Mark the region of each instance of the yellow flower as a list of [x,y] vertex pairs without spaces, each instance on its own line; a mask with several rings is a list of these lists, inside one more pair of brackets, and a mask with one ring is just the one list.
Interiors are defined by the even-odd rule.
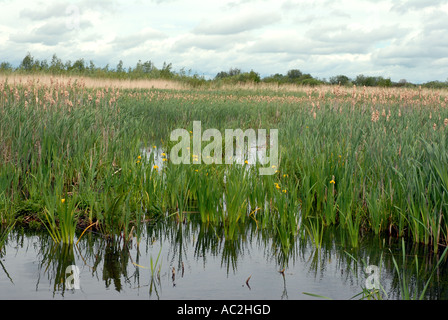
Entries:
[[164,157],[167,155],[164,153],[160,154]]
[[136,163],[138,163],[136,164],[140,163],[140,161],[139,159]]
[[154,169],[158,169],[159,167],[156,165],[153,166]]
[[248,160],[245,160],[245,164],[248,164]]
[[330,184],[335,184],[335,182],[336,181],[332,180],[331,179]]
[[154,144],[153,148],[155,149],[156,147]]
[[136,158],[141,159],[141,156],[140,155]]
[[65,203],[65,199],[61,199],[61,203]]
[[165,158],[163,158],[162,161],[167,161],[167,159]]
[[287,193],[287,190],[285,189],[281,191],[284,193]]
[[195,171],[196,172],[198,172],[197,168]]

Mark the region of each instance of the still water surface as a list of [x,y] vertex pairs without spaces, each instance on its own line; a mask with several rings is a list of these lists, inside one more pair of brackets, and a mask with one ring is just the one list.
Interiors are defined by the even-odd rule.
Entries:
[[[277,300],[318,299],[303,292],[320,295],[336,299],[361,299],[358,295],[366,286],[369,275],[365,273],[367,264],[377,266],[380,270],[378,279],[388,299],[400,299],[398,280],[392,257],[396,259],[402,273],[408,276],[411,288],[420,283],[413,272],[415,268],[414,257],[418,256],[420,280],[426,280],[435,263],[434,258],[427,248],[410,248],[406,254],[407,264],[402,264],[401,243],[395,240],[370,239],[364,238],[357,249],[350,248],[336,231],[326,233],[320,250],[315,249],[310,241],[305,238],[298,238],[286,249],[269,232],[257,230],[252,225],[240,231],[240,237],[234,241],[225,241],[219,230],[199,224],[174,224],[161,223],[148,226],[138,244],[135,238],[131,243],[109,243],[94,233],[85,234],[76,246],[55,246],[50,237],[42,233],[15,232],[11,234],[0,259],[0,299],[212,299],[266,299]],[[428,299],[448,299],[447,271],[445,262],[436,272],[427,294]],[[74,287],[73,274],[64,272],[76,265],[79,271],[79,288]]]

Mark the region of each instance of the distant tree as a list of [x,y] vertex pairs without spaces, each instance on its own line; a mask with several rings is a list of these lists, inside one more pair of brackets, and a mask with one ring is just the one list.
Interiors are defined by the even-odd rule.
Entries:
[[150,73],[155,69],[155,67],[151,61],[147,61],[142,64],[142,69],[143,73],[149,74]]
[[229,77],[229,74],[227,72],[223,71],[222,71],[218,73],[217,74],[215,77],[215,79],[221,79]]
[[116,70],[117,73],[121,73],[125,72],[123,68],[123,62],[121,59],[117,65]]
[[265,77],[261,80],[264,82],[269,83],[275,82],[279,84],[286,82],[288,78],[282,74],[276,73],[276,74]]
[[357,86],[375,86],[377,83],[377,81],[375,77],[367,76],[361,74],[357,76],[354,82]]
[[237,68],[231,68],[228,73],[228,74],[230,77],[237,76],[241,74],[241,70]]
[[408,83],[406,79],[401,79],[397,82],[399,83],[394,84],[398,87],[405,87],[407,84]]
[[316,86],[324,83],[323,82],[323,81],[318,80],[313,78],[308,78],[301,81],[302,86],[303,85],[312,86]]
[[109,68],[109,64],[106,64],[106,66],[102,68],[102,71],[106,73],[108,73],[110,71]]
[[292,69],[287,72],[287,77],[291,80],[293,81],[298,79],[303,76],[303,73],[298,69]]
[[250,72],[240,73],[237,78],[239,82],[253,82],[257,83],[260,82],[261,79],[259,74],[252,70]]
[[163,78],[171,78],[173,75],[172,70],[171,72],[172,66],[172,64],[170,63],[166,64],[168,63],[164,62],[163,65],[162,69],[160,71],[160,76]]
[[64,69],[67,71],[71,71],[72,67],[72,63],[71,60],[67,60],[64,64]]
[[376,78],[376,85],[382,87],[390,87],[392,84],[392,82],[390,78],[384,78],[381,76],[377,77]]
[[241,70],[237,68],[230,68],[228,72],[224,71],[219,72],[215,77],[215,79],[221,79],[235,77],[240,75],[241,74]]
[[10,71],[14,70],[13,69],[12,65],[8,62],[4,62],[0,63],[0,72]]
[[53,54],[50,64],[49,68],[50,72],[54,74],[57,73],[61,73],[64,69],[64,65],[61,59],[58,58],[56,54]]
[[343,75],[339,75],[331,77],[330,76],[329,82],[331,83],[329,84],[337,85],[339,84],[345,86],[343,85],[347,85],[350,81],[350,80],[347,76]]
[[89,66],[88,68],[90,72],[91,72],[95,71],[96,67],[93,61],[91,59],[89,62]]
[[79,59],[75,61],[72,66],[71,69],[77,72],[82,73],[86,70],[85,65],[84,59]]
[[303,74],[298,78],[296,79],[298,83],[299,82],[303,82],[305,80],[309,79],[313,79],[313,77],[309,74]]
[[355,85],[360,86],[374,86],[389,87],[393,84],[390,78],[385,78],[381,76],[376,76],[378,77],[372,76],[365,76],[361,74],[357,76],[354,82]]
[[143,73],[143,68],[141,60],[138,60],[138,61],[134,69],[133,68],[133,73],[135,73],[139,74]]
[[447,88],[448,86],[448,84],[445,82],[443,82],[435,80],[436,81],[430,81],[423,84],[422,83],[422,87],[427,88],[436,89]]
[[49,65],[46,59],[45,59],[41,61],[40,62],[40,67],[39,67],[41,71],[48,71],[49,69]]
[[34,63],[34,59],[29,52],[27,54],[22,61],[19,67],[21,69],[27,71],[32,71]]

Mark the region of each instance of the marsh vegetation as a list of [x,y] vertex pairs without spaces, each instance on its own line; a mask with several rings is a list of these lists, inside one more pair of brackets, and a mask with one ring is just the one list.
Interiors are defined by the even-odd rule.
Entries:
[[[265,230],[280,243],[286,253],[298,239],[309,239],[319,249],[325,230],[337,229],[344,237],[344,246],[358,248],[366,236],[402,238],[428,247],[437,254],[448,242],[448,107],[448,93],[442,90],[395,88],[326,86],[314,87],[287,87],[258,85],[197,88],[136,88],[107,85],[87,85],[84,79],[48,77],[45,82],[34,78],[0,82],[0,216],[3,225],[46,231],[56,243],[74,244],[91,231],[97,232],[109,242],[139,242],[146,223],[158,221],[174,221],[179,224],[198,223],[222,230],[224,240],[235,241],[248,223],[261,231]],[[259,164],[208,165],[203,163],[188,165],[172,164],[169,155],[174,142],[169,140],[170,132],[178,128],[192,130],[193,121],[201,121],[203,129],[278,129],[279,164],[274,175],[260,176],[257,171]]]

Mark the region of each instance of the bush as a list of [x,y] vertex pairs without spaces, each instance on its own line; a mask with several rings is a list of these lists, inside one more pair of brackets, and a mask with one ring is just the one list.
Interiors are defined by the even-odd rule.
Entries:
[[338,76],[331,77],[329,81],[331,85],[336,85],[341,84],[339,85],[345,86],[350,84],[350,80],[347,76],[343,75],[336,75]]

